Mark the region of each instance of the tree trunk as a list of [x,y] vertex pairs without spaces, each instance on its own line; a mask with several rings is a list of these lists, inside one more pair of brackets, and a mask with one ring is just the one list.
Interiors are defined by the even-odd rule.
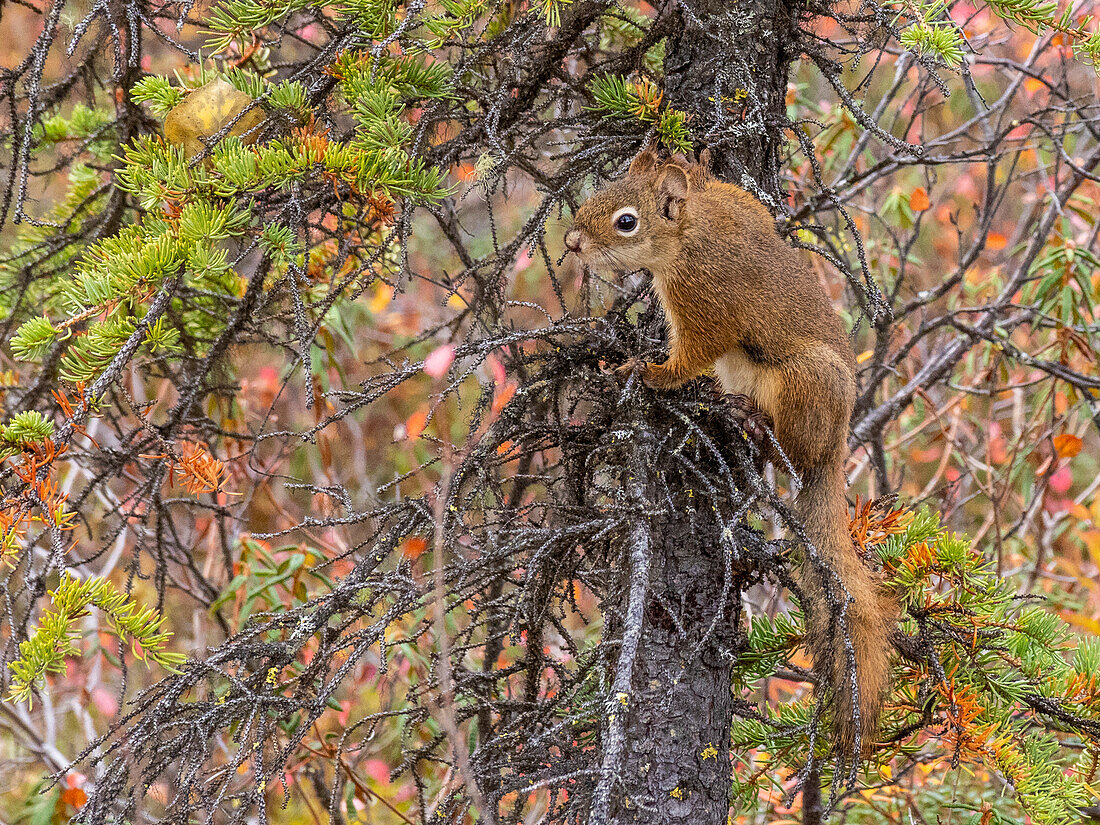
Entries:
[[716,174],[749,190],[773,209],[781,195],[780,158],[786,114],[785,102],[790,62],[799,54],[797,25],[802,6],[782,0],[693,0],[689,3],[675,3],[665,59],[666,94],[669,104],[692,115],[691,128],[700,144],[697,148],[710,147]]
[[[630,548],[631,597],[645,602],[628,696],[614,691],[609,707],[610,739],[614,741],[615,711],[623,711],[621,744],[610,743],[605,750],[623,750],[610,800],[610,820],[615,823],[722,825],[727,822],[731,781],[729,752],[732,717],[731,666],[739,644],[740,580],[728,588],[719,525],[701,512],[691,517],[671,513],[639,527],[645,539],[630,538],[650,554],[640,562],[638,546]],[[774,209],[780,201],[780,153],[789,63],[796,55],[798,7],[778,0],[692,0],[665,11],[675,16],[666,51],[666,98],[672,106],[692,114],[691,128],[700,142],[697,148],[710,147],[715,173],[749,190]],[[597,804],[593,821],[602,825],[602,812]],[[628,605],[624,647],[629,634],[630,610]],[[649,589],[639,594],[639,573]]]
[[655,825],[725,825],[729,808],[730,774],[729,746],[732,715],[731,663],[738,646],[737,621],[740,611],[740,594],[737,579],[724,588],[724,564],[715,529],[697,514],[695,520],[682,516],[653,525],[650,535],[654,566],[625,725],[627,743],[620,779],[622,792],[614,799],[613,823],[651,823]]

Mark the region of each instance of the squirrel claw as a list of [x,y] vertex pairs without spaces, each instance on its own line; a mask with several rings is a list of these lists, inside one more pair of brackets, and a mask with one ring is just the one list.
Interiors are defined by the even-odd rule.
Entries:
[[744,431],[758,444],[764,445],[769,441],[768,432],[773,429],[773,422],[770,416],[758,408],[752,398],[743,394],[726,394],[721,397],[728,405]]
[[751,397],[745,394],[732,394],[726,393],[722,395],[723,400],[734,410],[748,414],[760,412]]

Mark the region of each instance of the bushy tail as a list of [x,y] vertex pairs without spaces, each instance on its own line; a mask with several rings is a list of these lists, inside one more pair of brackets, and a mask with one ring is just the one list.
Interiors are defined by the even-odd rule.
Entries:
[[867,756],[876,741],[882,707],[890,680],[890,634],[896,625],[898,610],[892,599],[885,595],[878,577],[866,566],[851,539],[842,464],[804,472],[796,509],[817,552],[817,562],[807,553],[797,574],[807,620],[807,643],[823,692],[832,699],[838,749],[847,758]]

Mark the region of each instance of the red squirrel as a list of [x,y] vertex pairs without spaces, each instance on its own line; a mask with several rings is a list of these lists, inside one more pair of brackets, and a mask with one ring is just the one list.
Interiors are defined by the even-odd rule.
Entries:
[[[837,748],[846,758],[858,748],[865,756],[873,745],[890,676],[890,633],[897,621],[897,609],[850,539],[844,467],[850,418],[856,393],[855,360],[843,326],[817,277],[777,233],[770,212],[746,191],[711,176],[707,154],[694,164],[679,156],[662,161],[651,147],[634,157],[626,176],[594,194],[580,208],[564,239],[567,249],[592,269],[625,272],[648,269],[667,320],[671,352],[665,363],[629,363],[650,387],[669,391],[713,367],[725,393],[746,397],[774,422],[774,435],[801,482],[794,508],[820,558],[839,575],[823,580],[821,567],[803,558],[796,574],[808,626],[806,641],[823,695],[832,701]],[[827,586],[838,604],[847,603],[844,625],[854,653],[856,693],[844,633],[830,608]]]

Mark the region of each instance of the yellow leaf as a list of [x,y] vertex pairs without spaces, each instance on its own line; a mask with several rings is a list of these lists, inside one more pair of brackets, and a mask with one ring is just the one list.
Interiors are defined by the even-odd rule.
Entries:
[[[204,151],[205,142],[218,133],[249,105],[254,100],[218,76],[199,88],[189,93],[183,101],[169,112],[164,121],[164,134],[169,143],[182,147],[188,158]],[[241,117],[227,134],[240,137],[264,121],[264,111],[257,105]],[[258,135],[254,132],[245,138],[246,142],[253,142]]]
[[869,360],[873,355],[873,350],[866,350],[857,355],[857,363],[862,364]]
[[1088,631],[1096,635],[1100,635],[1100,622],[1091,617],[1083,616],[1067,611],[1059,611],[1060,617],[1069,624]]
[[1100,530],[1087,530],[1080,533],[1083,540],[1084,540],[1090,556],[1095,564],[1100,567]]
[[383,282],[376,287],[368,305],[369,310],[372,314],[376,314],[387,308],[393,297],[393,289]]

